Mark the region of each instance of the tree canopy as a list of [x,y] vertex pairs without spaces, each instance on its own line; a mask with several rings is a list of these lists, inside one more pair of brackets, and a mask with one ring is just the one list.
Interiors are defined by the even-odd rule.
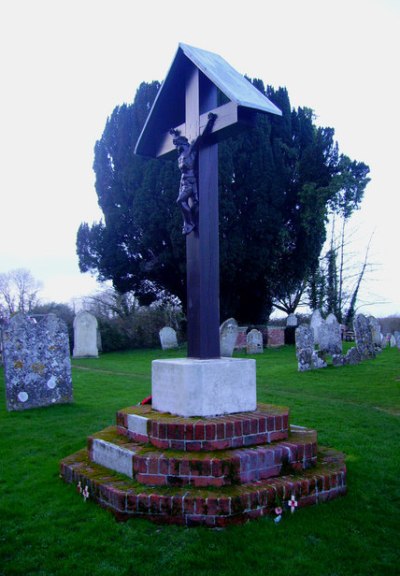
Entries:
[[[220,263],[220,287],[221,319],[231,316],[242,322],[259,323],[269,316],[274,298],[293,292],[318,268],[318,259],[326,237],[326,222],[329,209],[346,215],[360,204],[367,181],[368,167],[339,153],[333,128],[316,127],[312,110],[308,108],[291,109],[287,89],[265,87],[260,79],[252,83],[282,110],[283,117],[260,115],[255,127],[219,145]],[[110,279],[117,290],[122,293],[133,290],[141,304],[150,304],[162,290],[179,297],[185,307],[186,298],[185,273],[185,240],[181,233],[181,214],[176,203],[180,175],[176,162],[144,159],[134,155],[133,150],[150,108],[160,86],[158,82],[140,84],[132,104],[117,106],[107,121],[102,137],[95,145],[94,167],[98,199],[105,220],[94,224],[82,223],[77,234],[77,250],[81,272],[95,272],[100,280]]]

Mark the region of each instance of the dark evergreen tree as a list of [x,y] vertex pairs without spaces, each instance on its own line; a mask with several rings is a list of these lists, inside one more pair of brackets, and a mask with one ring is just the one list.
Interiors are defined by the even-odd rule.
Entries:
[[[219,157],[221,319],[232,315],[240,321],[256,323],[268,318],[274,297],[281,297],[295,290],[318,268],[318,258],[326,237],[325,225],[329,206],[339,210],[339,194],[345,180],[355,186],[352,193],[360,197],[363,191],[348,174],[358,166],[341,165],[333,129],[315,127],[312,110],[303,107],[292,111],[286,88],[265,88],[261,80],[254,80],[255,86],[269,97],[283,112],[282,117],[260,115],[254,128],[219,145]],[[81,271],[95,271],[101,279],[111,279],[115,288],[122,293],[132,289],[142,304],[155,300],[160,290],[165,289],[180,298],[185,306],[185,240],[181,233],[181,215],[176,203],[179,181],[179,172],[175,162],[142,159],[133,155],[134,146],[159,86],[155,81],[139,87],[133,104],[117,107],[107,122],[102,138],[96,143],[95,152],[96,191],[104,214],[104,222],[80,225],[77,237],[77,249]]]

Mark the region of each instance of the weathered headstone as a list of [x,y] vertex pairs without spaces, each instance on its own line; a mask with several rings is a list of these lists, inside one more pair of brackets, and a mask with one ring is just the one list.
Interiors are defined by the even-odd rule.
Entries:
[[234,318],[230,318],[223,322],[220,327],[220,349],[222,357],[232,357],[236,342],[238,334],[238,324]]
[[302,324],[297,328],[295,333],[296,355],[298,362],[298,371],[305,371],[313,369],[325,368],[327,365],[323,358],[320,357],[314,346],[314,334],[312,328],[309,326]]
[[341,330],[340,325],[334,314],[330,313],[326,319],[320,323],[318,331],[319,345],[319,350],[324,353],[331,355],[340,355],[342,352],[342,347]]
[[178,344],[176,332],[172,327],[167,326],[162,328],[159,332],[161,346],[163,350],[174,349],[178,348]]
[[314,344],[317,345],[319,344],[319,330],[320,326],[324,323],[321,313],[319,309],[318,309],[313,312],[313,313],[310,320],[310,326],[313,331],[314,339]]
[[247,335],[247,347],[246,345],[247,354],[255,354],[263,352],[263,340],[262,333],[256,329],[251,329]]
[[396,347],[397,345],[396,337],[395,337],[393,333],[390,337],[390,347]]
[[357,347],[355,346],[349,349],[346,354],[343,358],[343,364],[348,365],[355,365],[360,363],[362,359],[359,351]]
[[353,325],[355,336],[356,346],[360,354],[362,360],[376,357],[369,321],[363,314],[359,314],[354,317]]
[[375,346],[376,351],[381,351],[382,347],[382,339],[381,328],[379,323],[377,319],[373,316],[369,316],[368,321],[370,328],[373,345]]
[[67,403],[73,401],[70,355],[68,333],[66,323],[52,313],[36,319],[22,314],[16,314],[3,329],[3,347],[4,369],[6,385],[6,404],[8,410],[22,410],[60,403]]
[[296,315],[294,314],[289,314],[286,320],[286,326],[291,327],[297,327],[298,323],[298,320]]
[[98,323],[96,317],[88,311],[81,311],[76,315],[73,323],[74,331],[74,343],[73,356],[74,358],[85,357],[98,357]]
[[295,336],[296,354],[298,362],[298,371],[306,371],[312,369],[312,361],[314,349],[314,337],[313,330],[308,326],[304,324],[298,326],[295,332]]

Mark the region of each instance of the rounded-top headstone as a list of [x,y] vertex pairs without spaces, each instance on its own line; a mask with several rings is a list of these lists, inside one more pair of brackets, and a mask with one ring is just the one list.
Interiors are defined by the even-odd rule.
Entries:
[[163,350],[174,349],[178,347],[177,337],[176,332],[172,327],[167,326],[162,328],[159,332],[161,346]]
[[233,318],[229,318],[222,323],[220,327],[220,353],[221,357],[232,357],[233,353],[236,343],[238,335],[238,325],[237,321]]
[[96,317],[88,311],[80,311],[75,317],[73,325],[74,329],[74,343],[73,356],[74,358],[85,357],[98,357],[98,323]]

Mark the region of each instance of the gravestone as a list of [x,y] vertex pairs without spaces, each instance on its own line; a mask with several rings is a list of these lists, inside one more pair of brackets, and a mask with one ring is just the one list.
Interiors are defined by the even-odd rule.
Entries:
[[263,353],[263,337],[260,331],[256,329],[251,329],[247,335],[247,343],[246,348],[247,354],[254,354]]
[[376,351],[381,351],[382,349],[382,339],[381,328],[379,323],[377,319],[373,316],[369,316],[368,321],[370,328],[372,340],[374,346]]
[[343,358],[343,364],[346,365],[355,365],[360,363],[362,359],[359,351],[357,347],[355,346],[349,349],[346,354]]
[[4,370],[6,386],[6,404],[9,411],[28,409],[73,401],[70,355],[68,332],[65,322],[52,313],[36,319],[20,313],[14,316],[3,329],[3,348]]
[[325,321],[321,319],[318,330],[319,349],[322,353],[332,355],[340,355],[342,351],[341,327],[334,314],[330,313]]
[[163,350],[174,349],[178,348],[178,344],[176,332],[172,327],[167,326],[162,328],[159,332],[161,346]]
[[74,343],[73,356],[74,358],[87,357],[98,357],[98,348],[99,336],[98,323],[96,317],[88,311],[81,311],[75,316],[73,324],[74,332]]
[[324,324],[324,320],[319,309],[318,309],[313,312],[313,313],[310,320],[310,326],[313,331],[314,339],[314,343],[315,345],[319,345],[319,330],[320,326]]
[[390,337],[390,347],[396,347],[397,345],[397,343],[396,338],[394,334],[393,333]]
[[359,314],[354,317],[353,325],[355,336],[356,346],[360,354],[361,360],[373,358],[376,356],[375,349],[373,342],[371,330],[369,322],[367,318],[363,314]]
[[222,323],[220,327],[220,347],[221,357],[232,357],[234,349],[236,344],[238,333],[238,325],[235,319],[231,318]]
[[296,315],[294,314],[289,314],[286,320],[286,326],[289,327],[297,327],[298,324],[298,320]]
[[298,370],[303,371],[312,370],[312,363],[314,348],[314,334],[312,329],[304,324],[303,325],[298,326],[295,332],[295,337],[296,355],[298,362]]
[[298,362],[298,371],[305,371],[327,367],[327,365],[323,358],[320,357],[314,346],[314,333],[311,327],[303,324],[296,328],[295,334],[296,354]]

